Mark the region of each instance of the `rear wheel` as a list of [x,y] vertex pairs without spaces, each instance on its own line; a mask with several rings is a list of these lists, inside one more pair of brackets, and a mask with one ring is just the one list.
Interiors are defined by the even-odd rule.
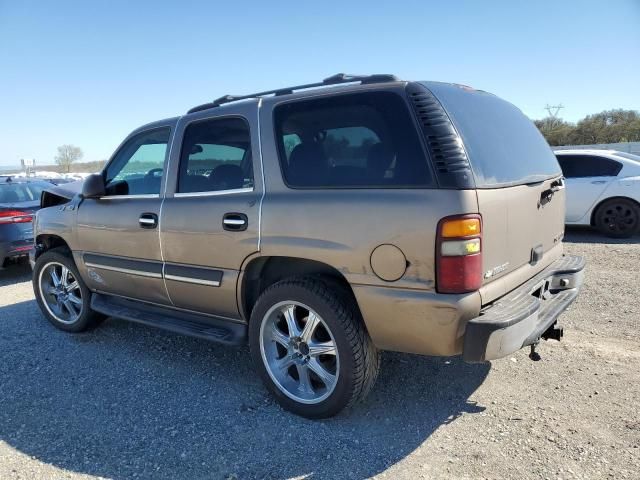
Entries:
[[44,315],[53,325],[62,330],[72,332],[81,332],[97,324],[104,316],[90,309],[90,301],[91,293],[80,276],[73,260],[66,249],[54,249],[44,253],[38,258],[34,267],[33,278],[33,285],[36,299]]
[[638,231],[640,223],[640,209],[636,203],[631,200],[622,198],[608,200],[599,206],[595,214],[595,226],[605,235],[616,238],[626,238],[631,236]]
[[252,358],[266,386],[285,409],[308,418],[323,418],[332,416],[367,395],[374,383],[379,369],[379,355],[366,332],[354,303],[330,288],[322,281],[310,278],[281,281],[268,288],[259,298],[252,312],[249,333]]

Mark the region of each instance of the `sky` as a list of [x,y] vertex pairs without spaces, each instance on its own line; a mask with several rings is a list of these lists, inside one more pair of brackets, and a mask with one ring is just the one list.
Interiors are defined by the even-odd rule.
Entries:
[[19,165],[21,158],[35,158],[38,165],[52,164],[57,146],[70,143],[83,148],[85,161],[107,159],[129,131],[150,121],[183,114],[191,107],[226,94],[240,94],[317,81],[339,72],[359,74],[392,73],[406,80],[435,80],[465,84],[494,93],[520,107],[530,118],[544,118],[546,104],[564,104],[560,116],[571,122],[609,108],[640,109],[640,0],[547,0],[353,1],[177,1],[116,0],[70,1],[0,0],[0,166]]

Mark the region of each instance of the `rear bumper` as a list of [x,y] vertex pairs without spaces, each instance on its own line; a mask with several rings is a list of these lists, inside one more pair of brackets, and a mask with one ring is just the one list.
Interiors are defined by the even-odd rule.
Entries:
[[9,258],[22,257],[27,256],[33,244],[33,231],[32,222],[26,223],[12,223],[0,225],[0,268],[3,265],[5,260]]
[[6,259],[11,258],[22,257],[27,256],[32,248],[32,240],[19,240],[21,241],[5,242],[0,242],[0,268]]
[[576,299],[583,280],[583,272],[585,264],[583,257],[566,255],[560,258],[544,270],[521,286],[498,300],[489,307],[483,310],[480,315],[467,323],[464,338],[463,359],[468,362],[481,362],[506,356],[526,346],[538,342],[542,335],[546,331],[556,322],[557,318]]

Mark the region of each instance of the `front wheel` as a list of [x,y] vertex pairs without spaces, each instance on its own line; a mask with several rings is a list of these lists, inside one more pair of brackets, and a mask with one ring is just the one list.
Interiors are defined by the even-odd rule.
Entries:
[[35,296],[41,310],[46,317],[55,327],[68,332],[80,332],[86,330],[95,325],[105,317],[90,309],[90,300],[91,292],[84,283],[70,255],[66,250],[58,249],[53,249],[42,254],[35,263],[33,274],[33,285]]
[[637,232],[640,225],[640,209],[636,203],[631,200],[623,198],[617,198],[608,200],[599,206],[595,214],[595,226],[605,235],[616,238],[626,238],[630,237]]
[[302,278],[282,281],[271,286],[261,295],[252,311],[249,330],[249,339],[253,361],[267,387],[284,408],[306,418],[324,418],[332,416],[367,395],[374,383],[379,369],[379,355],[367,333],[354,302],[347,296],[332,289],[320,279]]

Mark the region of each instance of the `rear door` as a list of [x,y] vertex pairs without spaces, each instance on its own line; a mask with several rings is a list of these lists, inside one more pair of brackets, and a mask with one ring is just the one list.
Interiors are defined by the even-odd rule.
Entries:
[[261,178],[260,156],[257,128],[257,103],[249,102],[186,117],[180,123],[171,163],[172,167],[161,218],[161,236],[165,265],[165,281],[170,298],[175,307],[236,319],[240,318],[236,296],[236,284],[243,261],[259,248],[259,217],[262,183],[254,180]]
[[425,84],[442,104],[461,138],[472,169],[483,226],[483,258],[484,284],[480,291],[484,303],[490,302],[515,288],[559,257],[562,252],[561,242],[564,230],[565,190],[559,165],[547,143],[533,123],[515,106],[489,93],[457,85],[429,83]]
[[567,191],[566,218],[568,222],[579,222],[597,201],[610,183],[617,175],[623,167],[621,163],[611,159],[599,156],[576,153],[577,154],[562,154],[557,156],[560,165],[566,180]]
[[168,125],[143,131],[134,135],[121,146],[105,169],[106,196],[84,199],[79,205],[77,217],[77,242],[81,251],[76,252],[87,283],[92,289],[107,293],[162,304],[169,303],[162,275],[162,259],[158,226],[161,206],[161,187],[171,129]]

